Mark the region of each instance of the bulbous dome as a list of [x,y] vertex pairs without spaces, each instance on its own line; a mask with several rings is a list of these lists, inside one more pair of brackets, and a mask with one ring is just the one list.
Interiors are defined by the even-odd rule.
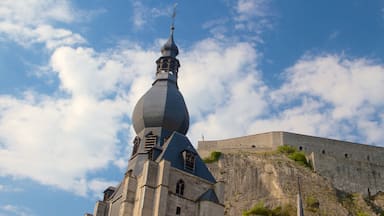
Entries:
[[173,25],[171,28],[171,32],[170,36],[165,44],[162,46],[161,51],[162,55],[165,56],[176,57],[178,55],[179,51],[177,46],[174,40],[173,34],[174,30],[174,29]]
[[189,114],[184,99],[175,82],[166,79],[164,80],[156,80],[154,84],[140,99],[134,108],[132,120],[133,120],[133,126],[137,134],[141,132],[144,128],[155,127],[161,127],[171,132],[176,131],[185,135],[187,133],[189,126]]

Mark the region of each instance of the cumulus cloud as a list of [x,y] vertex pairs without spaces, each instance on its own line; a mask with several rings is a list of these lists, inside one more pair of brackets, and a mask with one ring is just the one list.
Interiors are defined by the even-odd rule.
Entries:
[[6,205],[0,205],[0,216],[10,215],[23,216],[32,216],[34,215],[30,209],[29,208],[21,207],[13,205],[8,204]]
[[16,187],[8,185],[4,185],[0,184],[0,192],[19,192],[23,191],[23,189]]
[[21,45],[27,47],[33,44],[39,43],[44,44],[47,48],[51,50],[57,46],[79,44],[86,42],[82,36],[67,29],[53,27],[53,23],[58,22],[69,23],[74,21],[79,16],[71,5],[69,1],[45,0],[29,0],[16,2],[9,0],[0,1],[0,38],[6,38],[12,40]]
[[[87,185],[86,172],[96,170],[106,166],[116,156],[118,151],[116,132],[127,128],[120,122],[121,116],[125,114],[126,102],[121,98],[110,100],[97,101],[91,98],[54,99],[50,97],[33,95],[32,98],[15,99],[0,97],[1,105],[0,134],[2,145],[0,152],[0,174],[23,177],[28,177],[44,184],[53,185],[83,195],[87,194]],[[106,113],[105,110],[113,110]]]
[[[92,179],[86,175],[91,172],[99,170],[112,164],[122,164],[121,160],[127,161],[126,149],[129,145],[132,135],[129,125],[122,120],[129,118],[134,103],[141,94],[135,92],[151,85],[151,73],[156,66],[152,64],[142,64],[151,60],[154,53],[134,49],[116,49],[115,52],[98,53],[89,48],[80,48],[63,47],[55,50],[51,58],[50,67],[57,76],[60,82],[60,89],[53,95],[43,95],[36,92],[25,92],[24,96],[20,98],[4,95],[0,96],[0,175],[6,175],[32,179],[43,184],[52,185],[82,195],[91,193],[100,187],[110,183],[116,183],[108,180]],[[124,140],[117,139],[119,132],[124,134]],[[131,85],[134,89],[129,90]],[[135,84],[131,83],[136,80]]]
[[238,15],[237,19],[242,20],[247,20],[255,16],[260,17],[266,16],[268,11],[268,1],[264,0],[239,0],[237,1],[236,10],[238,14]]
[[102,193],[100,193],[110,186],[117,186],[118,182],[114,181],[110,181],[103,179],[93,179],[88,183],[90,190],[91,192],[92,190],[92,194],[96,195],[99,199],[102,199]]
[[298,101],[301,107],[304,108],[303,101],[308,98],[322,105],[316,110],[319,115],[322,115],[323,122],[322,126],[312,126],[318,128],[322,127],[327,129],[320,130],[317,134],[326,136],[329,135],[340,138],[350,137],[355,140],[372,144],[384,145],[384,136],[378,132],[384,130],[381,113],[383,113],[384,106],[384,95],[380,92],[384,92],[384,65],[379,64],[364,58],[360,58],[350,59],[344,56],[338,55],[330,55],[310,56],[306,55],[294,65],[286,70],[286,82],[281,88],[273,93],[277,104],[288,104],[294,101]]
[[131,1],[132,5],[133,13],[132,19],[133,23],[136,28],[142,28],[142,27],[153,19],[157,17],[164,16],[171,16],[172,12],[171,13],[172,7],[168,6],[164,8],[151,8],[147,6],[141,1],[137,0],[133,0]]
[[264,111],[264,116],[257,116],[249,126],[247,133],[263,132],[274,130],[282,130],[314,135],[343,139],[384,146],[384,137],[381,132],[384,128],[382,115],[384,108],[383,95],[384,87],[384,66],[363,58],[350,59],[340,55],[330,55],[310,56],[306,55],[292,66],[286,70],[284,84],[278,88],[267,92],[270,97],[267,97],[268,109]]
[[202,25],[203,28],[209,30],[213,37],[217,39],[224,40],[232,37],[238,40],[246,41],[251,42],[258,44],[263,43],[262,33],[273,28],[274,24],[274,19],[275,15],[270,6],[271,1],[267,0],[231,0],[226,2],[228,7],[234,15],[232,16],[228,17],[221,17],[210,20],[206,22]]
[[[256,68],[259,54],[256,51],[249,43],[243,43],[223,44],[218,40],[209,39],[198,42],[189,52],[183,54],[182,65],[180,76],[180,87],[185,97],[191,114],[195,123],[191,125],[190,136],[195,139],[203,134],[207,133],[207,137],[216,137],[218,136],[236,134],[243,130],[246,124],[246,120],[240,115],[233,119],[235,113],[239,113],[247,112],[251,116],[257,115],[264,106],[262,91],[264,87],[260,81],[260,73]],[[224,127],[230,123],[231,127]],[[235,104],[243,104],[239,107]]]
[[266,0],[237,0],[235,6],[235,14],[236,12],[235,21],[235,29],[242,31],[253,32],[255,35],[253,40],[257,42],[262,42],[260,35],[266,30],[273,28],[273,22],[272,17],[274,16],[272,11],[270,7],[270,1]]
[[42,22],[51,21],[72,22],[74,19],[74,10],[68,0],[28,0],[22,1],[2,0],[0,3],[0,15],[1,19],[11,20],[18,23],[33,24],[37,24]]

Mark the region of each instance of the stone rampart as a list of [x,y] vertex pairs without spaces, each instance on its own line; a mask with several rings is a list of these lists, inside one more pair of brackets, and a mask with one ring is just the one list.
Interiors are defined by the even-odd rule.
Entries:
[[213,151],[219,151],[225,153],[235,152],[242,151],[246,152],[249,151],[270,151],[276,149],[278,145],[281,145],[282,141],[282,137],[280,132],[268,132],[270,133],[265,133],[235,138],[226,139],[222,140],[208,141],[198,141],[198,150],[201,157],[206,157]]
[[384,148],[380,147],[361,144],[331,139],[278,131],[222,140],[208,141],[199,141],[198,146],[198,150],[202,157],[208,156],[213,151],[219,151],[224,153],[237,152],[246,152],[269,151],[275,150],[279,145],[287,145],[294,146],[299,150],[305,152],[311,160],[314,170],[323,176],[331,180],[334,186],[338,189],[351,193],[358,192],[366,195],[371,194],[375,194],[380,191],[384,191],[384,157]]

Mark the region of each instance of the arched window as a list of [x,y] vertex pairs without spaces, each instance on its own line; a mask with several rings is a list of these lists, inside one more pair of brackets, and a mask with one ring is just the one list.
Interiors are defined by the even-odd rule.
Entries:
[[176,186],[176,194],[181,195],[185,194],[184,193],[184,181],[180,179],[177,183]]
[[176,209],[176,215],[180,215],[181,213],[181,209],[182,208],[178,207]]

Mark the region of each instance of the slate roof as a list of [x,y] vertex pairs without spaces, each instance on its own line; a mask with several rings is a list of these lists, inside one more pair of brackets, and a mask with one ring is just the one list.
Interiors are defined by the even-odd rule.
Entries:
[[203,194],[199,197],[198,201],[209,201],[220,204],[217,196],[213,189],[210,189],[208,190]]
[[189,114],[183,97],[175,83],[169,80],[157,80],[151,88],[143,95],[135,106],[132,118],[134,128],[137,134],[145,128],[154,127],[162,127],[170,131],[176,131],[183,134],[187,133],[189,126]]
[[[163,146],[163,150],[156,160],[158,163],[163,159],[169,161],[172,167],[188,172],[194,175],[207,180],[213,183],[217,182],[208,169],[206,165],[198,154],[196,150],[191,143],[187,137],[175,131],[172,135]],[[195,154],[195,167],[194,171],[189,171],[184,168],[184,160],[182,154],[185,150],[189,151]]]

